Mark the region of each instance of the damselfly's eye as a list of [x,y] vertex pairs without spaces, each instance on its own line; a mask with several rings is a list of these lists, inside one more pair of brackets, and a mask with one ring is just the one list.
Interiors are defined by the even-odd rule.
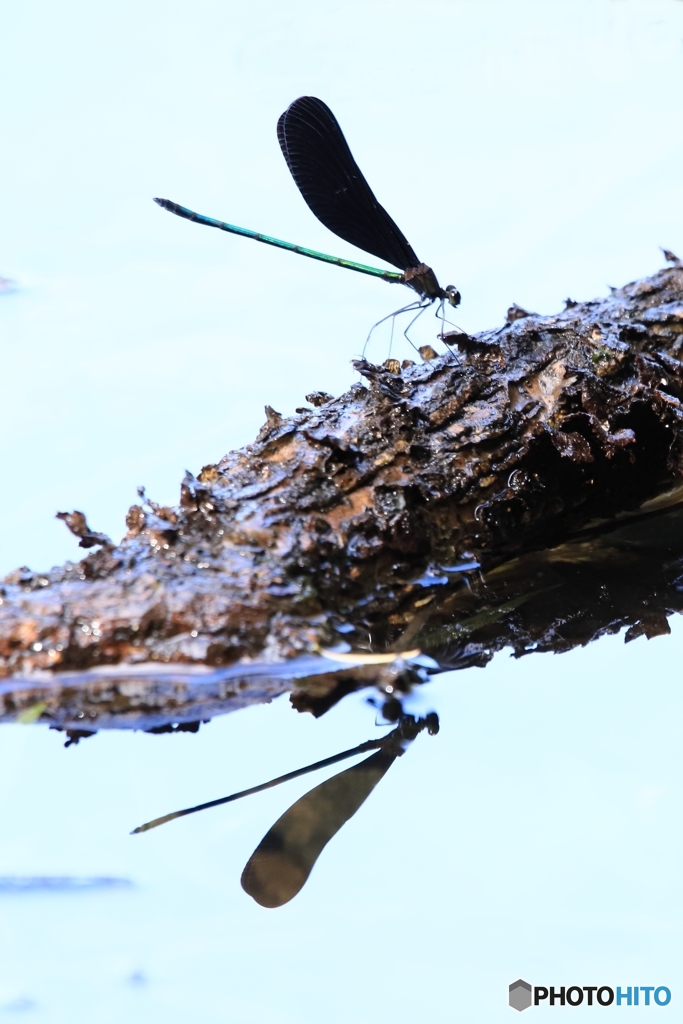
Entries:
[[449,285],[445,289],[448,294],[448,300],[450,305],[454,307],[459,305],[461,300],[461,296],[459,292],[455,286]]

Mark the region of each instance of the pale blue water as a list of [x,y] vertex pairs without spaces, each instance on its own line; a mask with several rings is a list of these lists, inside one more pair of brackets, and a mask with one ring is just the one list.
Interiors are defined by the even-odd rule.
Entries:
[[[26,563],[41,569],[79,553],[54,511],[81,508],[96,529],[118,536],[138,483],[156,500],[175,502],[182,474],[253,438],[267,402],[286,415],[315,388],[338,393],[355,380],[347,360],[359,352],[369,326],[404,300],[400,290],[180,222],[151,203],[154,194],[322,251],[361,258],[315,222],[290,179],[274,135],[277,116],[297,94],[318,94],[333,107],[370,182],[421,257],[464,293],[458,323],[472,330],[500,323],[512,301],[539,312],[557,311],[566,297],[585,299],[662,266],[658,244],[683,254],[682,183],[683,5],[673,0],[594,0],[354,3],[45,4],[30,1],[3,12],[0,54],[3,106],[1,275],[19,281],[19,291],[0,296],[2,520],[1,571]],[[673,1003],[656,1011],[674,1020],[681,993],[681,626],[675,620],[673,636],[629,644],[617,637],[563,657],[497,658],[490,668],[444,676],[421,693],[421,708],[442,715],[440,736],[421,736],[322,856],[301,896],[278,912],[259,909],[239,888],[239,875],[254,846],[307,781],[132,838],[128,830],[150,817],[258,782],[373,736],[375,715],[355,696],[318,722],[290,711],[285,700],[216,720],[193,736],[99,735],[65,751],[62,736],[37,727],[4,726],[0,731],[0,875],[110,876],[130,879],[129,889],[63,893],[0,893],[0,1012],[56,1024],[86,1021],[394,1022],[511,1019],[506,986],[520,976],[535,984],[669,985]]]
[[196,735],[157,736],[101,734],[65,751],[59,735],[36,727],[4,726],[0,759],[0,805],[4,822],[0,874],[109,875],[132,880],[131,890],[58,895],[0,895],[1,1007],[29,999],[37,1020],[88,1020],[297,1022],[506,1020],[507,985],[521,976],[536,984],[667,985],[680,994],[681,912],[683,908],[680,743],[683,703],[678,666],[683,630],[678,620],[672,637],[624,645],[620,637],[565,656],[498,657],[490,668],[446,675],[420,694],[421,709],[437,707],[443,728],[436,738],[421,736],[324,852],[302,894],[281,910],[263,910],[241,891],[238,878],[254,847],[284,809],[313,784],[311,778],[132,837],[129,829],[153,816],[256,783],[375,735],[374,716],[355,696],[318,722],[291,712],[285,701],[215,720]]

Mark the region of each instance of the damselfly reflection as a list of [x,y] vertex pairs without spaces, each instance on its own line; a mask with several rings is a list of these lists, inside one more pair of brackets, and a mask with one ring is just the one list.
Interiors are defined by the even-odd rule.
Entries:
[[430,735],[435,735],[439,728],[438,716],[432,713],[421,719],[403,715],[394,729],[381,739],[367,741],[351,749],[246,790],[157,818],[134,829],[131,834],[141,833],[179,817],[237,800],[367,751],[376,750],[373,755],[327,780],[296,801],[278,820],[268,832],[250,858],[242,874],[241,883],[245,891],[260,905],[267,908],[279,907],[290,901],[303,887],[323,849],[339,830],[357,811],[394,762],[425,728]]
[[456,307],[462,297],[452,284],[442,289],[432,269],[420,261],[404,235],[387,212],[378,202],[359,168],[337,121],[329,107],[317,97],[305,96],[294,101],[279,119],[277,129],[280,145],[290,171],[306,203],[317,218],[338,237],[400,269],[402,273],[395,273],[315,251],[196,213],[167,199],[156,198],[155,202],[168,211],[192,221],[246,237],[318,260],[377,277],[391,283],[402,283],[417,292],[419,299],[385,318],[378,323],[410,310],[417,310],[415,319],[432,303],[439,300],[442,319],[444,303]]

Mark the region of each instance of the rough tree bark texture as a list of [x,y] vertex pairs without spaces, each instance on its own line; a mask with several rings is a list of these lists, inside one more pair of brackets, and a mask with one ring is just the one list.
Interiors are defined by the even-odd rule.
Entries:
[[354,643],[397,644],[424,596],[424,575],[475,560],[487,568],[521,551],[546,545],[587,522],[629,510],[681,480],[683,465],[683,269],[676,265],[594,302],[571,304],[558,316],[517,315],[506,327],[459,340],[451,355],[395,373],[366,363],[357,364],[365,380],[340,397],[310,396],[312,406],[285,420],[271,409],[256,442],[183,481],[179,508],[163,508],[146,501],[128,511],[128,534],[118,546],[90,530],[76,512],[67,519],[85,547],[100,547],[81,561],[42,574],[18,569],[0,588],[0,673],[7,675],[39,669],[70,670],[115,663],[163,662],[226,665],[241,659],[284,660],[339,638],[339,627]]

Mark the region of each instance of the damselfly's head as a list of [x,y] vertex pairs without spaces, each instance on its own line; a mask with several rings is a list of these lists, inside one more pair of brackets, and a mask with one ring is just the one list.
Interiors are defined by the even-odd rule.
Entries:
[[454,307],[458,306],[461,300],[461,296],[457,288],[452,285],[448,285],[445,290],[447,294],[447,298],[450,305]]

